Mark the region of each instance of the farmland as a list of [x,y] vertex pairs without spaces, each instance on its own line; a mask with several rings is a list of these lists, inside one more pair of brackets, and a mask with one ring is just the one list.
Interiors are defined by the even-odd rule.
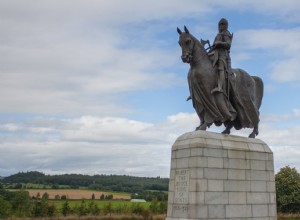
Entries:
[[65,195],[68,199],[73,200],[92,199],[92,196],[94,193],[95,199],[100,199],[100,197],[103,193],[104,196],[109,195],[113,195],[113,199],[120,200],[128,200],[130,199],[130,195],[131,194],[127,193],[105,192],[93,190],[70,189],[27,189],[25,190],[29,192],[30,197],[35,197],[38,195],[42,196],[43,194],[47,193],[49,197],[49,199],[55,199],[55,197],[59,196],[59,198],[60,198]]

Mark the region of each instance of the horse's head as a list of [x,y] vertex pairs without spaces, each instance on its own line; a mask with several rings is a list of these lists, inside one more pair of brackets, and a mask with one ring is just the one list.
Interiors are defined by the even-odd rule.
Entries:
[[195,42],[193,36],[190,34],[188,29],[187,29],[185,25],[184,28],[185,32],[183,32],[178,28],[177,27],[177,31],[179,35],[179,40],[178,42],[182,49],[182,53],[181,58],[184,63],[189,63],[192,61],[193,55],[192,57]]

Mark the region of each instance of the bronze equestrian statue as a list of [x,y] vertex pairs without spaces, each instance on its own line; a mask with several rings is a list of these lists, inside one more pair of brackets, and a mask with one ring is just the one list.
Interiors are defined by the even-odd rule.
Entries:
[[[223,60],[216,61],[214,57],[216,55],[211,56],[211,51],[207,52],[205,48],[205,40],[201,42],[191,34],[185,26],[183,33],[178,27],[177,30],[179,37],[179,44],[182,49],[182,61],[191,65],[187,77],[191,96],[187,99],[191,99],[194,108],[200,120],[200,124],[195,130],[205,130],[213,124],[219,126],[223,124],[227,128],[221,133],[229,134],[232,127],[238,130],[242,128],[254,128],[249,137],[254,138],[258,135],[259,115],[259,109],[262,103],[263,91],[263,83],[262,79],[256,76],[251,76],[245,71],[241,69],[231,69],[231,64],[227,62],[219,65],[214,65],[218,62],[224,62],[224,57],[218,57]],[[212,47],[215,51],[221,50],[223,45],[229,49],[227,43],[215,41]],[[222,64],[224,68],[219,68]],[[221,73],[225,75],[220,76]],[[228,26],[227,22],[226,31]]]

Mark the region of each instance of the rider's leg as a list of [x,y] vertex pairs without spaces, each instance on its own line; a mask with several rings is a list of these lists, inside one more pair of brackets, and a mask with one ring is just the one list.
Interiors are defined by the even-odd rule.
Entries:
[[211,93],[218,92],[224,92],[222,93],[226,94],[225,81],[226,80],[225,77],[225,66],[223,61],[222,60],[218,60],[218,66],[217,85],[211,92]]
[[226,92],[225,85],[225,66],[224,62],[220,59],[218,62],[218,87],[219,91]]
[[219,70],[218,75],[218,90],[221,92],[225,92],[226,90],[224,89],[225,75],[225,71],[223,70]]

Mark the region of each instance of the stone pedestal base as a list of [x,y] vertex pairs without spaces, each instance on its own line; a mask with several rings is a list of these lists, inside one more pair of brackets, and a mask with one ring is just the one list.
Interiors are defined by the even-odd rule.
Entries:
[[203,219],[244,219],[267,220],[276,219],[276,202],[273,154],[269,147],[261,140],[201,131],[197,131],[183,134],[177,139],[172,148],[172,155],[169,188],[168,211],[166,220]]

